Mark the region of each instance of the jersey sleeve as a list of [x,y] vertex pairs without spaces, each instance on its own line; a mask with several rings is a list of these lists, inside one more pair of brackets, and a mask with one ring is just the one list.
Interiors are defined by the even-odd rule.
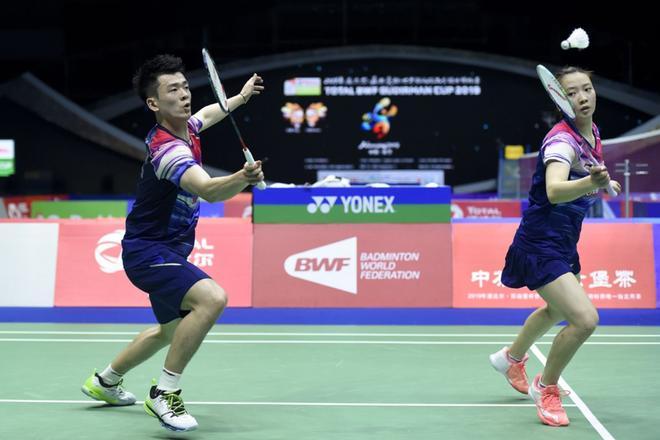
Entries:
[[551,161],[558,161],[566,164],[572,167],[577,157],[577,155],[572,145],[560,136],[556,136],[547,140],[543,147],[543,162],[545,166]]
[[189,147],[182,142],[177,141],[173,141],[164,144],[157,149],[152,155],[151,163],[154,168],[155,174],[158,179],[165,179],[180,187],[180,178],[188,168],[197,164]]
[[188,121],[188,125],[194,134],[198,135],[201,129],[203,124],[201,120],[194,116],[191,116]]

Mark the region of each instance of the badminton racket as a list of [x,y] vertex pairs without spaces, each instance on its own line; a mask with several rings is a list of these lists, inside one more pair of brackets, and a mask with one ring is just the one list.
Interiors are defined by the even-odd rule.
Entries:
[[[572,128],[579,134],[579,131],[575,125],[574,122],[576,116],[574,110],[568,97],[560,82],[555,77],[547,68],[539,64],[536,68],[537,74],[546,91],[552,100],[561,112],[563,117]],[[604,166],[603,162],[596,159],[591,152],[588,146],[582,149],[586,154],[593,165]],[[615,196],[618,194],[611,181],[606,189],[611,196]]]
[[[253,165],[255,161],[241,134],[239,129],[230,111],[227,97],[214,62],[208,51],[204,47],[202,50],[203,61],[208,74],[209,80],[211,84],[214,95],[220,107],[229,117],[235,132],[241,144],[246,161],[249,165]],[[260,189],[266,189],[266,184],[262,180],[255,185]]]

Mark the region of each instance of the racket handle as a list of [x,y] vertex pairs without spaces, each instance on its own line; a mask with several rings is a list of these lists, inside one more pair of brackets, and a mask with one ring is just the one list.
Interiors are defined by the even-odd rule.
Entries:
[[[246,160],[249,165],[254,165],[255,161],[249,149],[248,148],[244,148],[243,150],[244,154]],[[266,188],[266,186],[265,182],[261,181],[256,184],[257,188],[258,188],[262,190]]]
[[612,183],[610,182],[608,186],[607,191],[608,192],[610,196],[614,197],[618,195],[618,194],[614,188]]

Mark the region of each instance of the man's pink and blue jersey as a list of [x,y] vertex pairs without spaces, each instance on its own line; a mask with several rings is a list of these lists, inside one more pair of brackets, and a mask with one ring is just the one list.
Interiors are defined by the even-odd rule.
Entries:
[[139,177],[135,203],[126,220],[126,231],[122,244],[123,250],[122,255],[125,268],[158,264],[167,264],[166,257],[167,252],[159,252],[161,246],[186,258],[193,249],[196,225],[199,217],[199,201],[197,196],[189,193],[180,187],[180,180],[184,172],[193,165],[201,165],[201,148],[199,134],[202,124],[199,119],[192,117],[188,121],[188,132],[191,143],[176,136],[160,125],[156,125],[149,133],[145,140],[148,152]]
[[593,131],[596,142],[594,149],[567,122],[563,121],[554,126],[546,136],[538,155],[537,164],[529,194],[529,206],[525,211],[519,227],[507,254],[505,267],[502,273],[502,283],[509,287],[516,288],[526,286],[531,290],[535,290],[567,272],[580,273],[580,265],[577,247],[583,220],[588,210],[597,199],[597,191],[583,196],[571,202],[554,204],[549,202],[546,190],[545,172],[547,163],[551,161],[559,161],[570,165],[568,180],[576,180],[589,175],[589,168],[592,164],[584,149],[591,148],[591,154],[598,160],[602,160],[602,147],[598,129],[594,123]]

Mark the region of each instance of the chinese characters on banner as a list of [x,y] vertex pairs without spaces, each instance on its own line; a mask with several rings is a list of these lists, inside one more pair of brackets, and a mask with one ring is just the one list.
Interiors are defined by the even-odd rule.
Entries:
[[[652,225],[636,224],[608,224],[584,223],[578,248],[582,270],[580,282],[587,294],[597,307],[608,308],[656,308]],[[517,223],[478,224],[453,224],[454,289],[453,300],[454,307],[538,307],[544,303],[538,294],[525,288],[519,289],[509,289],[501,283],[501,272],[504,265],[504,258],[517,228]]]
[[[137,307],[149,305],[148,296],[132,285],[124,272],[121,257],[121,242],[124,232],[124,219],[108,219],[104,220],[60,220],[57,273],[55,287],[55,306]],[[252,225],[248,219],[211,219],[201,218],[197,227],[194,247],[188,259],[214,279],[228,293],[230,307],[251,307],[252,261]]]

